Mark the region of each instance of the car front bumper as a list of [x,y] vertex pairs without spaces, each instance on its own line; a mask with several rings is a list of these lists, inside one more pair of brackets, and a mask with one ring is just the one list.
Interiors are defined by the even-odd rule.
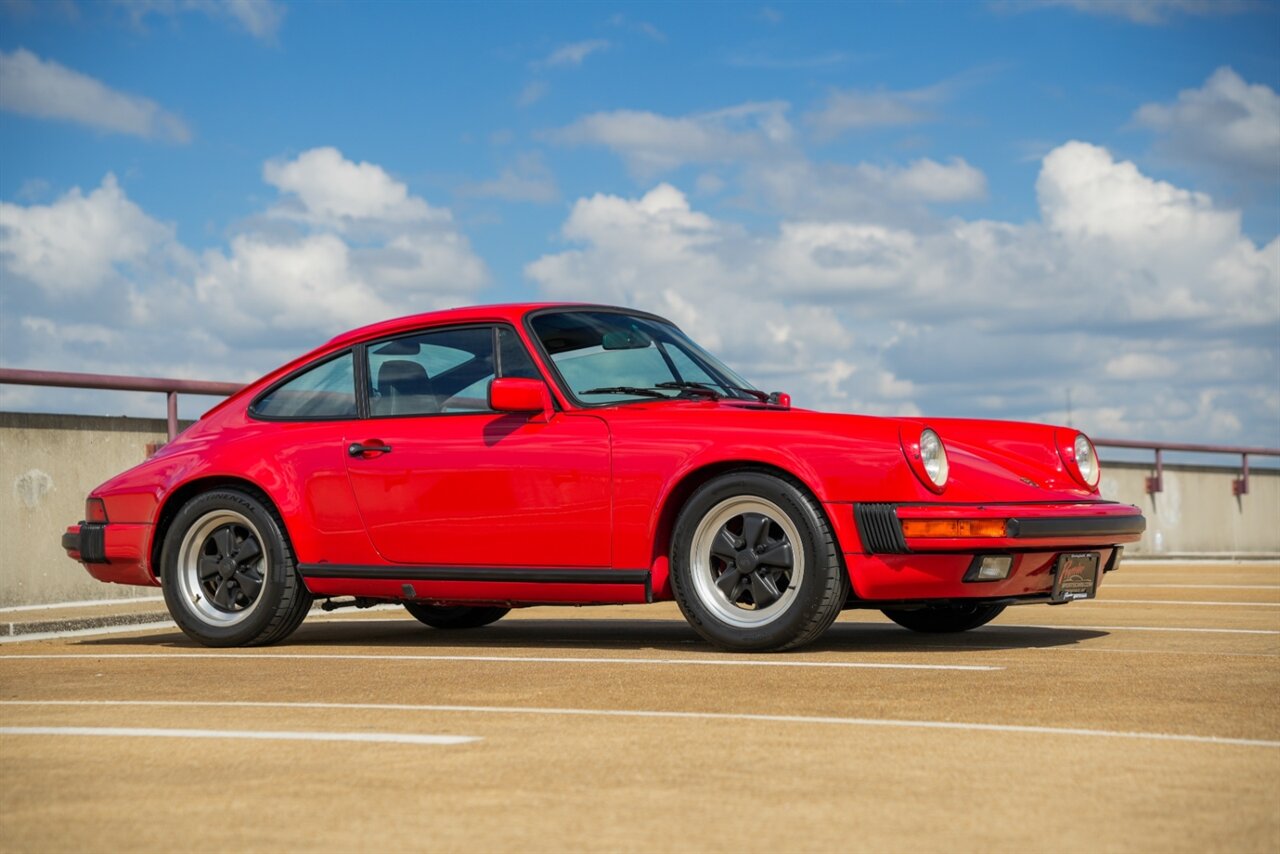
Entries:
[[[855,599],[878,603],[955,599],[1049,601],[1060,556],[1070,553],[1097,553],[1099,576],[1118,567],[1121,545],[1139,540],[1147,523],[1138,507],[1111,502],[1098,501],[1073,503],[900,504],[862,503],[853,505],[852,524],[839,531]],[[1012,560],[1007,576],[993,580],[975,580],[970,571],[979,556],[1007,556]],[[958,528],[964,535],[911,535],[922,529],[937,529]],[[965,529],[982,530],[980,535],[969,535]]]

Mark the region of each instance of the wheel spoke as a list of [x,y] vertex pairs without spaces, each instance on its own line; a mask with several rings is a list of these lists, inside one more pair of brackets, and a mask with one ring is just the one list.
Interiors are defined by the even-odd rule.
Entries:
[[761,544],[765,532],[769,526],[769,519],[760,513],[744,513],[742,517],[743,521],[743,537],[746,548],[753,548]]
[[791,545],[789,541],[784,540],[771,545],[757,557],[759,564],[779,568],[789,569],[793,566],[794,560]]
[[764,608],[781,598],[781,593],[773,579],[763,572],[757,571],[750,576],[750,582],[752,597],[757,608]]
[[234,598],[229,587],[229,579],[221,579],[211,598],[214,603],[220,607],[229,610],[233,608],[234,604]]
[[233,554],[235,547],[233,532],[230,526],[226,526],[214,532],[210,538],[214,543],[217,550],[216,557],[221,558],[227,557]]
[[262,585],[262,579],[257,573],[250,570],[242,570],[235,573],[234,577],[248,604],[256,600]]
[[722,527],[712,542],[710,551],[712,555],[719,558],[731,565],[739,550],[737,539],[726,527]]
[[742,576],[735,568],[729,568],[715,580],[715,584],[731,603],[736,601],[736,596],[740,594],[739,589]]
[[261,549],[257,541],[254,537],[250,536],[245,539],[237,548],[235,552],[232,556],[237,565],[243,566],[249,563],[261,555]]
[[206,582],[213,578],[218,576],[220,571],[219,560],[215,557],[207,555],[203,555],[199,558],[198,565],[198,574],[201,581]]

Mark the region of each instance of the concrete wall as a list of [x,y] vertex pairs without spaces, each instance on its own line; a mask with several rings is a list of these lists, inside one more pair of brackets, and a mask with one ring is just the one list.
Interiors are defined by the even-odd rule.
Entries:
[[[80,565],[68,559],[59,544],[65,526],[82,519],[84,498],[94,486],[145,459],[147,444],[165,441],[165,425],[162,420],[82,416],[0,413],[0,607],[97,599],[156,595],[157,589],[103,584],[90,578]],[[1150,466],[1104,462],[1103,496],[1139,505],[1148,517],[1148,530],[1142,542],[1128,548],[1131,555],[1280,555],[1280,471],[1253,471],[1249,494],[1238,499],[1231,494],[1231,480],[1239,475],[1236,469],[1165,466],[1163,493],[1148,497],[1144,489]]]
[[157,588],[104,584],[91,578],[80,564],[69,559],[59,544],[64,527],[83,519],[85,497],[94,486],[146,459],[146,444],[166,441],[166,423],[162,420],[88,416],[0,413],[0,607],[86,600],[157,595]]
[[1126,548],[1126,554],[1136,556],[1280,556],[1280,471],[1273,469],[1253,469],[1249,475],[1249,494],[1237,497],[1232,495],[1232,482],[1241,475],[1238,468],[1165,465],[1163,469],[1163,491],[1152,495],[1146,494],[1146,478],[1154,473],[1153,465],[1126,463],[1108,463],[1103,460],[1102,497],[1134,504],[1141,508],[1147,519],[1147,530],[1140,542]]

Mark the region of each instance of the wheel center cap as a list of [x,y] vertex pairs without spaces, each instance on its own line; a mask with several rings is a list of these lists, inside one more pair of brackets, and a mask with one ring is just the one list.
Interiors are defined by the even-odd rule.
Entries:
[[228,557],[221,559],[219,566],[219,573],[223,579],[229,578],[235,573],[236,567],[235,561]]
[[745,573],[754,572],[758,564],[758,559],[756,554],[752,550],[749,549],[739,552],[735,559],[735,563],[738,570]]

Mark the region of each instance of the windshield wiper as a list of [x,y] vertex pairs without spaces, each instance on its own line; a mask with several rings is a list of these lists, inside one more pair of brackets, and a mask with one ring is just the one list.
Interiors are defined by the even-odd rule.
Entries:
[[626,394],[661,399],[670,399],[669,396],[656,388],[650,388],[630,386],[598,387],[577,393],[582,395],[593,394]]
[[654,384],[656,388],[669,389],[678,389],[682,391],[698,394],[702,394],[712,399],[721,399],[723,395],[711,387],[703,383],[688,381],[665,381]]
[[[725,396],[715,390],[711,384],[688,381],[675,382],[670,381],[657,383],[656,386],[662,388],[677,388],[695,391],[705,391],[717,398]],[[770,396],[766,393],[758,390],[735,386],[716,382],[714,385],[727,390],[741,392],[751,396],[761,402],[769,402]]]

